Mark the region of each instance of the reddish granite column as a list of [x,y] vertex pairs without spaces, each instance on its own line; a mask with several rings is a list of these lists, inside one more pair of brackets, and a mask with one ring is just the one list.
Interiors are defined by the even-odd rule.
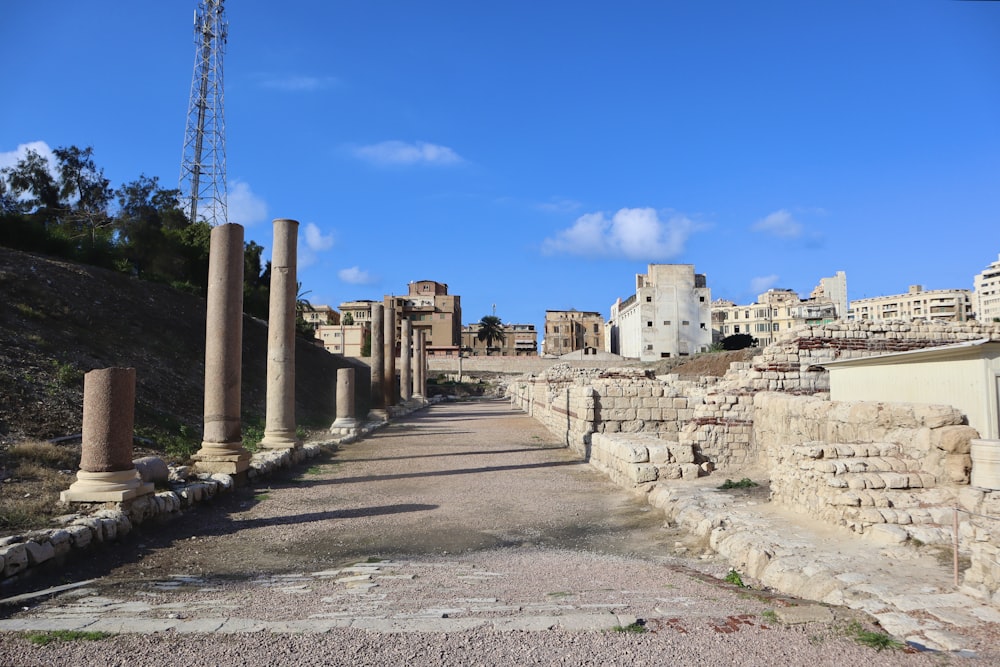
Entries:
[[400,323],[400,400],[402,402],[409,401],[412,396],[412,352],[411,348],[412,342],[412,322],[408,319],[402,319]]
[[395,308],[389,307],[384,310],[384,358],[383,387],[384,405],[386,409],[396,404],[395,352],[396,340],[396,333]]
[[302,446],[296,436],[295,409],[295,332],[297,279],[296,274],[296,250],[298,222],[290,219],[274,219],[273,224],[273,242],[269,299],[267,379],[265,430],[260,446],[266,449],[286,449]]
[[385,354],[384,345],[384,305],[373,303],[371,317],[371,406],[369,419],[385,420],[386,416],[384,405],[385,399],[383,389],[384,363]]
[[248,469],[250,454],[242,445],[241,418],[241,395],[244,243],[243,228],[239,224],[229,223],[214,227],[211,232],[206,321],[206,348],[204,402],[204,435],[201,449],[192,457],[199,471],[238,474]]
[[59,496],[64,502],[95,502],[124,501],[153,491],[153,484],[143,484],[133,462],[134,405],[135,401],[135,370],[131,368],[109,368],[90,371],[84,377],[84,394],[81,462],[76,481]]

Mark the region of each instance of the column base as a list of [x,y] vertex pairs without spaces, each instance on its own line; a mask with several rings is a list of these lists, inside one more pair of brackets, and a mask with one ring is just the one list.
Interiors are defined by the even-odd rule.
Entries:
[[329,430],[331,434],[340,435],[355,435],[359,432],[360,426],[359,422],[353,418],[338,418],[332,425]]
[[232,475],[237,475],[248,470],[251,453],[243,447],[241,442],[238,446],[227,447],[224,443],[213,443],[203,442],[202,447],[196,454],[191,457],[195,468],[198,472],[219,473],[224,473]]
[[302,443],[296,436],[294,432],[282,431],[273,431],[271,432],[265,431],[264,435],[258,446],[263,449],[295,449],[301,447]]
[[381,408],[371,409],[367,416],[367,421],[388,421],[388,413],[385,409]]
[[154,492],[154,485],[150,483],[143,483],[137,470],[133,468],[125,471],[91,472],[80,470],[77,474],[77,480],[67,490],[60,493],[60,500],[64,502],[121,502]]

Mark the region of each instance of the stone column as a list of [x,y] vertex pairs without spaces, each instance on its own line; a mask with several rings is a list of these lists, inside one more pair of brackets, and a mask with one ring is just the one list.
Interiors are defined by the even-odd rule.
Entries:
[[414,386],[413,390],[414,398],[423,399],[425,395],[425,387],[426,349],[426,332],[422,330],[417,332],[415,347],[415,365],[416,369],[414,373]]
[[213,228],[211,232],[207,293],[205,378],[204,397],[204,435],[201,449],[192,457],[199,471],[238,474],[246,471],[251,454],[242,446],[241,419],[241,395],[244,239],[242,226],[231,222]]
[[412,398],[412,382],[413,374],[412,353],[411,349],[412,341],[412,322],[408,319],[402,319],[400,323],[400,401],[405,403]]
[[395,354],[396,338],[395,308],[389,307],[384,310],[384,362],[383,385],[384,405],[387,409],[396,404]]
[[266,406],[265,431],[259,446],[266,449],[286,449],[302,446],[296,436],[295,409],[295,331],[297,282],[296,277],[296,251],[298,222],[290,219],[274,219],[273,224],[273,242],[269,299]]
[[119,502],[153,492],[153,483],[144,484],[132,460],[133,448],[135,387],[135,368],[109,368],[90,371],[84,375],[84,394],[81,462],[76,481],[59,495],[63,502]]
[[385,399],[383,389],[384,363],[385,356],[384,343],[384,305],[372,303],[371,326],[371,391],[369,420],[383,420],[387,417],[383,406]]
[[355,434],[358,429],[358,422],[355,417],[354,368],[343,368],[337,370],[336,401],[336,418],[330,429],[331,433],[337,433],[349,435]]

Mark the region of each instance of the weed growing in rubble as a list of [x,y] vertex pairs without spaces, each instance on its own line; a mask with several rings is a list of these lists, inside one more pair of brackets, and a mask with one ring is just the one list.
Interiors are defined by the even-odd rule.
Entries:
[[762,613],[764,620],[770,623],[777,623],[779,619],[775,611],[771,610],[767,610]]
[[642,633],[647,632],[644,621],[640,619],[626,626],[614,626],[611,630],[621,633]]
[[727,478],[723,484],[717,488],[725,490],[730,489],[743,489],[757,487],[757,483],[748,478],[743,478],[739,481],[735,482]]
[[853,637],[857,642],[879,651],[886,649],[897,650],[904,648],[904,644],[884,633],[865,630],[857,621],[852,621],[847,628],[847,634]]
[[743,588],[748,587],[745,585],[739,572],[734,569],[730,569],[726,576],[724,578],[724,582]]

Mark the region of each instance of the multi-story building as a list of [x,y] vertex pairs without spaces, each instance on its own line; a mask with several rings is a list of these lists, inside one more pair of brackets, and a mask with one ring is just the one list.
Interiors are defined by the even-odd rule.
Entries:
[[462,330],[462,352],[472,356],[498,355],[507,356],[538,356],[537,332],[534,324],[503,324],[504,339],[502,343],[495,342],[488,350],[485,342],[478,339],[480,323],[465,325]]
[[602,316],[599,312],[570,310],[546,310],[545,327],[545,335],[543,339],[543,355],[560,356],[573,352],[595,353],[605,348],[605,324]]
[[317,326],[331,324],[339,324],[340,320],[340,314],[328,305],[320,305],[309,308],[304,308],[301,312],[302,317],[306,322]]
[[972,318],[972,292],[963,289],[939,290],[924,290],[921,285],[911,285],[907,293],[887,296],[867,298],[851,301],[849,320],[904,320],[919,319],[929,321],[965,321]]
[[395,309],[397,325],[404,318],[411,320],[414,334],[424,331],[428,356],[458,356],[462,340],[461,303],[459,295],[448,295],[448,285],[429,280],[411,282],[408,287],[408,294],[404,296],[385,295],[384,305]]
[[819,283],[812,291],[809,299],[802,299],[792,289],[774,288],[758,296],[756,302],[748,305],[738,305],[732,301],[720,299],[711,303],[713,337],[716,341],[732,335],[748,334],[755,338],[760,346],[770,345],[782,333],[806,324],[824,324],[845,318],[848,308],[846,274],[839,270],[834,277],[821,278]]
[[983,271],[974,277],[974,308],[977,319],[982,322],[991,322],[1000,321],[1000,260],[992,263]]
[[331,353],[351,357],[359,357],[370,356],[370,323],[360,324],[330,324],[317,326],[315,335],[322,343],[324,348]]
[[611,307],[611,315],[608,322],[607,350],[622,356],[646,361],[687,355],[708,350],[712,343],[711,320],[711,293],[703,274],[695,274],[693,264],[649,264],[647,274],[636,274],[636,293],[624,300],[618,299]]
[[364,324],[370,327],[372,319],[372,305],[379,302],[368,300],[355,300],[357,301],[342,302],[340,305],[340,315],[341,321],[347,321],[353,324]]

